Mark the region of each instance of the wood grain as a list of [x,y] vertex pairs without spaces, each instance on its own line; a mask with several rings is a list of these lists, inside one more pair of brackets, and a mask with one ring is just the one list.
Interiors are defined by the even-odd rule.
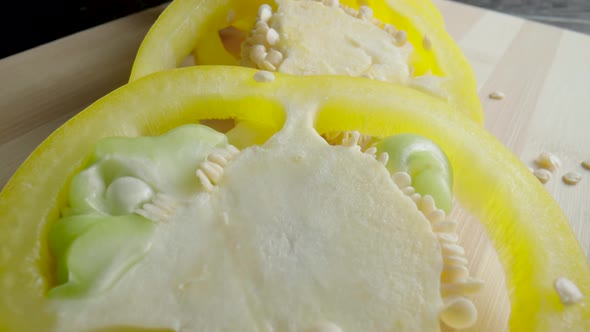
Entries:
[[[590,250],[590,173],[579,165],[582,160],[590,158],[590,84],[590,37],[501,14],[459,4],[438,0],[437,4],[443,13],[449,30],[471,62],[478,80],[480,95],[485,111],[487,128],[518,155],[525,163],[533,167],[532,160],[542,151],[554,152],[562,159],[563,165],[546,187],[566,213],[587,257]],[[0,186],[4,185],[22,161],[44,138],[65,121],[101,96],[126,82],[139,43],[163,7],[159,7],[100,26],[0,61]],[[451,213],[460,223],[459,234],[469,256],[471,274],[486,281],[486,288],[475,298],[480,314],[479,324],[467,331],[506,331],[510,308],[504,276],[496,254],[481,226],[459,207]],[[577,186],[566,186],[560,180],[560,176],[571,169],[585,176]],[[492,91],[503,91],[507,96],[502,101],[487,98]]]
[[452,0],[459,2],[497,11],[548,24],[585,33],[590,35],[590,1],[584,0],[487,0]]

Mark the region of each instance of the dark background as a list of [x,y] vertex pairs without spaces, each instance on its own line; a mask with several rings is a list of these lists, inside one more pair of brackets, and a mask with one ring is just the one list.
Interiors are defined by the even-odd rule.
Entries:
[[[0,6],[0,58],[8,56],[97,25],[167,2],[163,0],[71,0],[44,1],[34,0],[25,1],[17,0]],[[495,10],[554,25],[590,34],[590,0],[457,0],[457,1]]]

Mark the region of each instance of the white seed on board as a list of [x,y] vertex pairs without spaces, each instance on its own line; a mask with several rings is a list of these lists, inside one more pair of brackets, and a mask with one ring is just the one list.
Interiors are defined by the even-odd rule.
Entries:
[[395,172],[392,177],[393,181],[400,189],[411,186],[411,176],[406,172]]
[[575,185],[579,182],[581,181],[582,177],[579,173],[575,172],[569,172],[564,175],[563,175],[562,179],[565,184],[571,185]]
[[582,300],[583,296],[580,290],[574,282],[567,278],[563,277],[559,277],[554,281],[554,286],[559,296],[562,303],[566,305],[576,304]]
[[543,152],[535,159],[535,163],[540,167],[549,170],[553,172],[554,171],[561,166],[561,162],[559,158],[553,154],[552,154],[548,152]]
[[550,171],[546,169],[542,168],[541,168],[533,171],[533,174],[538,178],[541,183],[546,183],[551,179],[552,175]]
[[500,91],[494,91],[489,94],[489,98],[495,100],[501,100],[505,98],[505,93],[504,93]]
[[254,74],[254,80],[258,82],[270,82],[274,81],[275,77],[273,73],[268,71],[262,70],[258,71]]

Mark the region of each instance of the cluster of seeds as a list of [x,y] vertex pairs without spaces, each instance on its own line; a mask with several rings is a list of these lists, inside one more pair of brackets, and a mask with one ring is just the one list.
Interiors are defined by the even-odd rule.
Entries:
[[336,134],[332,138],[337,138],[341,137],[341,143],[340,145],[348,147],[359,152],[363,152],[368,155],[374,158],[381,163],[385,165],[389,159],[388,153],[384,152],[377,157],[377,148],[373,146],[367,148],[367,145],[374,139],[370,136],[361,134],[357,131],[345,131],[340,134]]
[[262,69],[268,71],[276,71],[283,60],[283,54],[276,48],[280,40],[279,34],[275,29],[270,27],[269,24],[273,14],[271,5],[264,4],[259,7],[255,25],[242,47],[241,57],[242,65]]
[[[543,183],[547,183],[552,177],[552,173],[556,171],[562,164],[559,158],[553,154],[547,152],[543,152],[535,159],[535,163],[539,168],[533,170],[533,174]],[[570,185],[575,185],[582,180],[582,175],[574,171],[565,173],[562,177],[562,180],[565,184]],[[581,164],[582,167],[586,169],[590,169],[590,161],[583,161]]]
[[552,172],[556,171],[561,165],[561,162],[559,158],[553,154],[547,152],[543,152],[535,159],[535,163],[539,168],[533,170],[533,174],[543,183],[547,183],[552,177]]
[[396,46],[401,47],[405,45],[408,41],[408,37],[407,33],[403,30],[397,30],[393,25],[389,24],[384,24],[379,20],[373,17],[373,11],[370,7],[366,6],[360,6],[358,11],[353,8],[343,5],[339,4],[338,0],[322,0],[323,3],[328,6],[338,6],[345,12],[349,15],[356,18],[371,22],[376,26],[382,29],[388,33],[394,38],[396,42]]
[[[443,268],[441,276],[441,292],[445,306],[441,314],[441,319],[448,325],[455,328],[462,328],[472,325],[477,317],[477,312],[474,304],[468,296],[476,293],[483,287],[483,282],[469,276],[469,271],[467,267],[468,262],[465,256],[464,248],[458,244],[458,235],[456,234],[457,222],[446,218],[446,214],[441,210],[436,208],[433,198],[429,195],[421,196],[412,189],[410,176],[406,173],[395,173],[394,179],[403,192],[412,199],[420,210],[428,219],[441,247],[443,258]],[[449,315],[449,311],[456,313]],[[463,312],[457,316],[457,312]]]
[[314,0],[314,1],[323,3],[326,7],[338,7],[342,9],[347,14],[352,17],[371,22],[371,23],[387,32],[395,38],[398,46],[403,46],[407,41],[407,33],[402,30],[398,30],[392,25],[388,24],[384,24],[379,20],[373,17],[373,10],[368,6],[364,5],[360,6],[358,11],[351,7],[346,6],[339,3],[339,0]]
[[414,202],[418,208],[430,222],[441,248],[443,259],[443,268],[441,276],[441,293],[445,306],[441,314],[441,320],[451,327],[460,328],[471,326],[477,320],[477,311],[473,302],[468,296],[475,294],[483,287],[483,282],[469,276],[468,263],[464,248],[457,243],[459,239],[456,230],[458,225],[456,221],[449,219],[444,211],[437,208],[434,199],[429,195],[420,196],[411,185],[412,181],[410,174],[404,172],[397,172],[391,177],[400,190]]
[[356,145],[360,146],[362,151],[366,151],[372,145],[373,141],[373,137],[371,136],[362,134],[357,131],[340,131],[336,132],[329,132],[322,135],[322,136],[329,144],[334,145],[346,145],[344,146]]
[[145,203],[142,207],[135,210],[134,212],[154,222],[166,222],[170,220],[179,204],[177,200],[170,196],[162,193],[157,193],[149,203]]
[[[483,286],[483,281],[469,276],[468,263],[464,248],[458,244],[459,237],[456,232],[458,224],[455,220],[449,219],[444,211],[436,207],[434,199],[429,195],[420,196],[412,185],[411,176],[405,172],[397,172],[392,175],[392,180],[402,193],[412,200],[430,223],[432,229],[440,245],[443,259],[443,269],[441,275],[441,294],[443,298],[444,306],[440,316],[444,323],[453,328],[463,328],[473,325],[477,318],[477,310],[470,296],[480,291]],[[339,133],[326,134],[325,138],[333,140],[340,139],[342,145],[360,152],[363,150],[360,144],[363,136],[357,131],[347,131]],[[388,162],[389,155],[385,152],[376,158],[377,148],[370,146],[364,150],[364,153],[373,156],[384,165]],[[372,142],[372,137],[365,136],[365,144]]]
[[200,165],[196,172],[196,174],[206,191],[212,191],[215,185],[222,179],[224,172],[224,167],[241,152],[238,149],[232,145],[227,145],[227,147],[220,149],[216,149],[208,155],[207,159]]
[[[241,56],[241,65],[261,69],[272,72],[277,71],[284,58],[285,53],[280,50],[279,44],[281,37],[278,31],[272,27],[274,19],[272,7],[267,4],[263,4],[259,8],[254,27],[247,38],[242,45]],[[338,0],[313,0],[322,3],[328,7],[336,7],[341,8],[344,12],[353,17],[370,22],[387,32],[394,38],[396,46],[401,47],[407,43],[408,38],[407,33],[403,30],[398,30],[393,26],[389,24],[384,24],[373,16],[373,12],[371,8],[367,6],[360,6],[358,11],[350,7],[340,4]],[[425,36],[424,43],[424,47],[431,44],[429,40]]]

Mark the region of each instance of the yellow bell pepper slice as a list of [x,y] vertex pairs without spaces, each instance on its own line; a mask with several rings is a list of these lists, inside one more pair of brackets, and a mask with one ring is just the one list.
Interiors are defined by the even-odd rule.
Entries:
[[[214,1],[202,0],[176,0],[166,9],[147,34],[138,52],[131,76],[132,81],[154,72],[177,67],[194,49],[196,64],[217,64],[234,65],[238,63],[224,48],[217,32],[229,26],[228,15],[234,16],[233,25],[248,29],[253,27],[258,7],[265,2],[277,7],[274,1],[251,0],[247,1],[235,0]],[[374,11],[374,16],[384,23],[389,23],[407,32],[409,42],[415,47],[410,59],[416,75],[422,75],[429,72],[435,75],[445,77],[441,87],[448,93],[449,101],[453,106],[479,123],[483,123],[483,114],[477,93],[477,86],[474,73],[461,51],[446,31],[442,17],[434,5],[428,0],[373,0],[369,1],[343,0],[341,4],[356,8],[360,5],[369,5]],[[423,40],[426,36],[433,47],[426,49],[423,45]]]
[[[180,125],[206,119],[232,118],[245,121],[264,121],[264,126],[280,130],[286,120],[286,108],[312,113],[318,134],[334,131],[357,130],[377,137],[401,133],[415,133],[431,139],[445,151],[455,172],[454,185],[456,196],[464,207],[483,223],[505,269],[512,306],[510,325],[512,331],[590,331],[590,268],[562,210],[525,165],[494,137],[464,115],[457,112],[444,101],[408,87],[358,78],[336,77],[301,77],[278,74],[273,82],[259,83],[253,79],[256,70],[237,67],[201,66],[161,72],[122,87],[96,102],[60,128],[38,147],[12,178],[0,195],[0,331],[40,331],[52,325],[52,315],[45,293],[53,283],[47,241],[48,226],[58,219],[58,211],[65,204],[68,185],[74,175],[83,167],[94,144],[101,138],[112,136],[160,135]],[[578,304],[563,305],[553,285],[558,277],[567,277],[586,295]]]
[[[407,32],[409,41],[414,47],[411,62],[415,70],[416,75],[421,75],[429,71],[436,75],[445,77],[447,79],[442,86],[449,92],[450,102],[474,120],[483,123],[483,114],[477,92],[477,84],[475,76],[467,60],[458,46],[446,31],[444,21],[441,14],[430,0],[401,1],[397,0],[344,0],[341,2],[357,9],[359,5],[367,5],[374,9],[375,17],[383,22],[389,23]],[[426,35],[432,45],[430,51],[423,46],[423,40]]]

